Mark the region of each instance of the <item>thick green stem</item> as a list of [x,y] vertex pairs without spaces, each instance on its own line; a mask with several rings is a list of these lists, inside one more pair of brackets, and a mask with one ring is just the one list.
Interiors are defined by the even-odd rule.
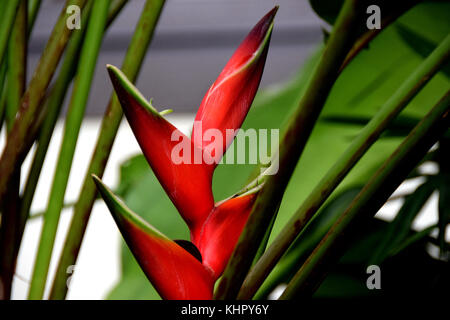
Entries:
[[245,228],[231,257],[215,295],[219,299],[232,299],[236,297],[243,281],[250,267],[266,231],[272,220],[281,201],[285,189],[304,148],[327,97],[339,73],[339,69],[342,64],[356,37],[357,24],[362,22],[362,7],[360,2],[356,0],[349,0],[345,2],[331,36],[302,98],[288,125],[288,128],[280,146],[280,163],[278,173],[268,178],[257,199]]
[[[86,28],[83,28],[73,33],[70,40],[65,53],[64,60],[59,71],[58,77],[48,97],[45,101],[44,111],[45,117],[37,139],[37,146],[24,188],[18,217],[19,221],[17,228],[18,237],[15,244],[17,256],[23,234],[37,184],[56,122],[63,104],[64,98],[77,68],[77,63],[73,63],[78,60],[80,51]],[[81,25],[87,24],[87,19],[89,15],[91,1],[89,2],[81,17]]]
[[48,86],[58,64],[60,58],[69,38],[71,31],[66,25],[67,16],[65,10],[68,5],[77,5],[83,9],[86,0],[68,0],[64,8],[59,17],[33,76],[28,87],[21,100],[19,112],[8,138],[0,160],[0,191],[0,208],[3,203],[5,194],[13,174],[16,167],[20,165],[29,149],[31,147],[27,139],[29,132],[37,118],[41,101],[45,95]]
[[20,100],[24,92],[26,80],[27,48],[27,36],[26,32],[27,26],[27,7],[26,0],[20,0],[20,2],[12,32],[9,41],[7,59],[7,75],[8,87],[6,99],[6,104],[5,117],[7,125],[7,130],[10,131],[20,104]]
[[6,84],[6,76],[7,66],[5,62],[1,64],[0,65],[0,132],[2,129],[2,127],[4,119],[6,106],[6,91],[7,93]]
[[9,39],[16,15],[19,6],[20,0],[8,0],[2,9],[5,11],[1,13],[2,25],[0,29],[0,63],[2,63],[6,53],[8,45],[8,39]]
[[310,220],[351,169],[377,139],[390,123],[411,100],[428,81],[448,60],[450,53],[450,36],[448,36],[433,52],[408,78],[386,102],[332,167],[325,175],[302,204],[248,275],[242,287],[239,298],[246,299],[251,298],[267,276],[292,243]]
[[[80,195],[74,209],[74,213],[69,231],[60,260],[51,292],[50,299],[64,299],[67,293],[67,288],[66,283],[68,275],[66,271],[69,266],[75,264],[92,208],[94,202],[96,198],[97,191],[90,175],[95,174],[100,177],[103,175],[110,152],[122,118],[122,110],[115,94],[111,98],[106,111],[102,124],[96,147],[87,172]],[[164,4],[164,0],[147,0],[129,47],[123,63],[122,70],[132,82],[136,79],[155,29],[158,20]]]
[[109,9],[108,20],[107,26],[109,27],[110,25],[121,11],[126,4],[127,4],[128,0],[113,0],[111,4]]
[[[6,98],[6,116],[7,130],[11,130],[11,125],[16,115],[19,106],[20,100],[24,92],[26,80],[27,34],[27,0],[21,0],[19,5],[11,34],[9,39],[7,61],[7,74],[8,88]],[[14,174],[14,178],[7,191],[8,202],[4,206],[2,214],[2,222],[0,228],[0,280],[1,298],[10,298],[11,288],[16,262],[15,246],[13,245],[16,241],[18,236],[17,231],[19,206],[20,168],[17,168]]]
[[43,296],[50,261],[60,214],[64,201],[64,197],[77,140],[87,101],[98,55],[107,20],[108,10],[110,4],[110,0],[96,0],[93,5],[92,13],[90,17],[85,41],[81,52],[79,65],[64,130],[64,134],[48,204],[43,227],[29,294],[29,299],[41,299]]
[[[3,61],[0,67],[0,125],[0,132],[2,127],[2,126],[5,115],[6,103],[6,93],[8,89],[3,87],[5,82],[6,72],[6,61]],[[31,32],[40,6],[41,0],[33,0],[29,1],[28,0],[27,31],[28,39]],[[1,9],[0,10],[3,10],[3,6]]]
[[352,231],[365,226],[369,219],[380,209],[390,196],[404,180],[412,169],[416,166],[429,150],[447,130],[450,122],[450,90],[436,105],[409,134],[402,143],[376,172],[339,218],[333,225],[290,282],[280,299],[289,299],[299,296],[311,296],[321,282],[330,266],[336,262],[352,239]]

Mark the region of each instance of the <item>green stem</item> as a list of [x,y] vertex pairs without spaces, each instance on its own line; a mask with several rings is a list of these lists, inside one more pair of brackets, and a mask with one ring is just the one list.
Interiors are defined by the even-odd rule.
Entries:
[[[73,33],[66,50],[63,63],[59,72],[58,78],[49,96],[45,102],[47,106],[42,109],[46,110],[44,119],[37,141],[37,146],[32,163],[24,189],[20,211],[20,227],[19,234],[21,239],[30,210],[35,191],[53,132],[55,126],[62,107],[65,96],[71,81],[76,71],[77,65],[74,61],[78,61],[80,51],[86,28],[82,29]],[[113,3],[109,11],[108,22],[108,26],[112,23],[120,10],[126,2],[125,0],[119,0]],[[89,1],[81,17],[81,25],[87,24],[92,1]]]
[[[19,5],[11,34],[9,39],[7,59],[7,74],[8,88],[6,98],[6,116],[7,130],[11,130],[11,124],[15,117],[19,106],[20,100],[24,92],[26,80],[27,35],[26,36],[27,22],[27,4],[26,0],[21,0]],[[9,187],[7,193],[8,202],[4,205],[2,216],[2,222],[0,228],[0,290],[1,288],[0,296],[3,298],[10,298],[12,282],[16,263],[15,246],[13,245],[18,237],[17,232],[19,204],[20,172],[19,167],[14,174],[14,178]]]
[[7,50],[8,42],[10,35],[15,19],[17,11],[19,6],[20,0],[8,0],[4,6],[4,11],[1,15],[2,22],[2,26],[0,29],[0,63],[2,63]]
[[356,163],[376,140],[389,124],[411,100],[448,59],[450,52],[450,35],[444,40],[433,52],[408,78],[386,102],[337,161],[329,170],[295,213],[268,249],[248,275],[242,287],[239,297],[243,299],[251,298],[267,276],[308,222]]
[[292,173],[300,157],[316,121],[331,89],[338,75],[340,67],[355,40],[357,25],[361,22],[363,10],[360,2],[356,0],[346,0],[343,6],[331,36],[302,97],[299,104],[292,117],[280,146],[280,163],[278,173],[268,178],[257,199],[245,228],[231,257],[215,295],[216,299],[231,299],[235,298],[250,267],[266,231],[275,214]]
[[109,10],[107,27],[109,27],[112,22],[114,21],[117,16],[121,11],[126,4],[127,4],[128,0],[113,0],[110,6]]
[[64,130],[64,134],[48,204],[43,227],[29,294],[29,299],[41,299],[43,296],[47,275],[60,215],[64,200],[64,196],[78,136],[86,105],[100,47],[107,20],[108,10],[110,4],[110,0],[96,0],[93,5],[92,13],[90,17],[85,41],[81,52],[79,65]]
[[16,167],[20,165],[31,146],[28,142],[27,136],[37,118],[41,101],[45,95],[48,86],[57,66],[71,33],[70,29],[66,27],[66,22],[67,16],[64,9],[69,5],[77,5],[81,8],[84,7],[86,0],[68,0],[58,19],[51,36],[48,42],[28,87],[21,100],[19,114],[15,121],[8,138],[0,160],[0,191],[0,208],[3,203],[5,194]]
[[[45,210],[40,210],[42,211],[31,212],[28,218],[29,220],[34,219],[43,218],[45,214]],[[69,209],[74,207],[76,203],[76,201],[69,201],[64,203],[62,208],[65,209]],[[95,201],[100,199],[100,195],[98,194],[97,193]],[[117,194],[118,193],[113,190],[113,192]],[[64,211],[61,212],[64,213]]]
[[396,21],[398,17],[399,17],[410,9],[417,4],[424,0],[409,0],[411,1],[399,2],[397,6],[394,6],[392,12],[388,12],[388,15],[383,14],[381,24],[384,27],[379,29],[374,29],[368,30],[361,35],[355,43],[351,50],[349,52],[341,67],[341,72],[345,69],[350,62],[357,56],[360,51],[368,47],[369,43],[381,32],[387,28],[390,24]]
[[438,227],[437,225],[432,225],[418,232],[416,232],[411,236],[408,237],[401,242],[397,245],[389,250],[387,253],[388,256],[391,257],[396,255],[410,246],[418,242],[428,236],[431,232],[432,231]]
[[[103,119],[96,147],[86,174],[82,189],[74,209],[74,213],[69,231],[59,263],[50,296],[50,299],[64,299],[67,293],[67,288],[66,283],[68,275],[66,271],[68,266],[75,264],[89,218],[97,193],[94,182],[92,181],[91,174],[95,174],[100,177],[103,175],[110,152],[122,118],[122,110],[115,94],[111,98]],[[135,81],[137,77],[149,44],[153,36],[154,31],[165,1],[163,0],[147,0],[136,28],[123,63],[122,70],[131,81]]]
[[280,299],[289,299],[299,296],[311,296],[322,280],[330,266],[335,263],[345,250],[346,246],[352,239],[352,231],[363,227],[370,217],[374,215],[403,181],[411,171],[439,138],[448,129],[450,117],[450,90],[410,133],[401,144],[370,179],[364,187],[334,224],[289,283]]
[[[31,146],[34,142],[38,135],[44,118],[46,118],[47,108],[49,98],[46,98],[43,105],[44,107],[41,108],[35,122],[28,135],[27,146]],[[110,7],[108,15],[108,20],[106,30],[111,24],[124,6],[127,2],[127,0],[112,0],[113,2]],[[86,6],[81,17],[81,25],[85,25],[82,23],[87,23],[87,17],[89,17],[89,14],[92,7],[93,1],[88,1]],[[86,28],[84,28],[79,31],[76,30],[74,33],[76,34],[81,32],[83,35]],[[75,73],[72,73],[70,78],[68,78],[64,81],[69,81],[69,85]],[[75,70],[78,65],[76,62],[71,68]],[[51,88],[49,96],[51,96],[53,88]],[[77,59],[73,59],[72,61],[77,61]],[[67,56],[67,53],[64,55]]]
[[7,87],[6,80],[5,82],[6,78],[7,65],[5,61],[4,62],[0,64],[0,131],[1,131],[4,119],[6,106],[6,96],[7,90],[6,85]]
[[28,0],[28,16],[27,21],[28,19],[27,33],[29,37],[31,33],[40,7],[41,5],[41,0]]
[[[8,89],[3,87],[5,83],[6,71],[6,63],[4,60],[0,67],[0,125],[0,132],[2,127],[5,114],[4,114],[6,107],[6,93]],[[29,38],[32,29],[35,21],[35,18],[38,12],[40,6],[41,0],[29,0],[28,11],[27,21],[28,29],[27,33]],[[0,10],[4,10],[1,7]]]
[[12,32],[9,41],[7,59],[7,75],[8,87],[6,99],[6,105],[5,116],[8,132],[11,131],[12,125],[19,107],[21,98],[24,92],[26,80],[27,48],[27,38],[26,34],[27,22],[27,7],[26,0],[20,0],[20,2]]
[[[67,47],[62,65],[55,83],[44,103],[45,117],[37,141],[37,147],[33,157],[31,168],[30,168],[23,192],[19,214],[18,237],[16,244],[16,254],[18,252],[25,227],[29,214],[34,195],[48,147],[53,133],[54,128],[61,110],[65,96],[76,70],[78,64],[73,62],[78,60],[80,51],[86,28],[83,28],[73,33]],[[86,7],[81,17],[81,25],[87,23],[92,2],[89,2]]]

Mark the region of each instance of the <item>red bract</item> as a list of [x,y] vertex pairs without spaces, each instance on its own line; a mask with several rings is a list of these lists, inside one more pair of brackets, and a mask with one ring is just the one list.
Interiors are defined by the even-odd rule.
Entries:
[[199,239],[196,243],[203,257],[203,264],[213,270],[215,280],[221,275],[236,244],[251,211],[257,192],[233,198],[216,205],[204,225]]
[[[198,260],[181,246],[165,237],[143,221],[128,209],[96,178],[96,183],[115,219],[128,245],[148,277],[163,298],[172,299],[208,299],[212,297],[214,281],[221,275],[236,244],[251,211],[258,189],[246,193],[215,204],[211,187],[214,169],[233,140],[236,129],[240,128],[250,108],[260,82],[266,58],[273,25],[273,20],[277,6],[259,21],[233,55],[217,79],[205,95],[195,119],[202,127],[202,132],[211,129],[219,131],[224,141],[206,141],[194,124],[192,139],[187,137],[165,119],[139,92],[117,68],[108,65],[108,70],[114,87],[127,119],[145,156],[159,181],[189,227],[192,242],[200,252],[202,259]],[[184,147],[181,153],[182,162],[174,161],[173,155],[181,142]],[[233,130],[233,135],[228,134],[229,129]]]
[[[231,143],[233,139],[227,139],[226,129],[231,129],[235,130],[240,128],[245,118],[252,103],[260,82],[266,58],[273,24],[273,18],[278,8],[276,7],[262,18],[240,45],[224,68],[217,79],[205,95],[196,116],[195,121],[201,121],[203,130],[214,128],[220,130],[225,140],[220,142],[224,149],[219,153],[213,156],[219,161],[223,154]],[[192,133],[195,145],[202,148],[213,149],[217,150],[214,145],[215,141],[206,145],[199,134],[197,135],[194,127]]]
[[203,163],[195,164],[194,159],[189,163],[174,164],[171,158],[173,148],[180,142],[172,141],[171,137],[174,132],[192,146],[192,159],[198,153],[202,156],[202,150],[193,146],[191,140],[182,133],[160,115],[139,93],[120,71],[112,66],[108,66],[109,73],[125,114],[144,154],[159,181],[191,230],[199,229],[214,205],[214,201],[211,188],[212,172],[211,167]]
[[165,299],[210,299],[212,295],[213,279],[210,271],[206,268],[192,255],[176,243],[166,237],[147,223],[141,218],[130,210],[95,176],[94,179],[100,192],[112,214],[122,234],[136,259],[147,276],[160,294]]

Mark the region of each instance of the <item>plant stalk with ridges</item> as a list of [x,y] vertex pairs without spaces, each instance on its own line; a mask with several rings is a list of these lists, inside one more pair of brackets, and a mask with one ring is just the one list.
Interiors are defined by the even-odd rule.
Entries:
[[[12,122],[15,118],[26,83],[27,47],[27,4],[26,0],[21,0],[17,12],[11,35],[9,39],[7,59],[7,74],[8,88],[6,98],[6,117],[7,131],[10,131]],[[8,202],[4,204],[0,228],[0,286],[0,296],[4,298],[9,298],[11,293],[11,289],[16,261],[16,244],[19,240],[18,231],[19,217],[18,213],[20,206],[20,198],[19,194],[20,184],[20,168],[17,168],[14,174],[14,178],[7,191]]]
[[[92,180],[91,175],[92,173],[102,178],[123,114],[119,102],[114,94],[109,101],[101,127],[100,132],[94,152],[77,202],[74,208],[74,214],[65,243],[55,277],[50,295],[50,299],[63,299],[67,293],[66,281],[68,276],[66,271],[68,266],[75,264],[92,208],[94,202],[96,198],[97,190]],[[123,63],[122,70],[132,81],[135,81],[145,56],[148,46],[151,41],[154,31],[165,1],[163,0],[148,0],[143,9],[142,13]]]
[[43,295],[52,251],[60,214],[63,205],[65,192],[78,136],[95,68],[97,58],[107,20],[108,9],[110,4],[110,0],[98,0],[94,2],[85,41],[80,56],[80,61],[74,85],[74,92],[71,99],[65,125],[63,139],[48,203],[47,210],[44,216],[44,223],[30,289],[29,299],[41,299]]
[[15,120],[0,159],[0,190],[0,208],[5,201],[4,197],[12,176],[17,165],[22,162],[28,151],[31,146],[27,140],[27,136],[35,121],[39,113],[39,107],[48,86],[57,66],[72,31],[66,27],[66,17],[65,8],[69,5],[77,5],[81,8],[84,7],[86,0],[68,0],[56,23],[32,78],[21,100],[18,116]]

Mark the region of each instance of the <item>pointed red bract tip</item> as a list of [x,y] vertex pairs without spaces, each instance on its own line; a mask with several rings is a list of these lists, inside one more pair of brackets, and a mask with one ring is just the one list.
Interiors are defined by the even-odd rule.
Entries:
[[163,299],[174,300],[207,300],[212,299],[213,287],[213,279],[211,273],[191,254],[173,241],[167,239],[159,238],[147,233],[136,225],[134,225],[125,220],[120,228],[125,239],[133,254],[149,280],[154,286]]
[[[246,116],[256,94],[262,75],[266,59],[273,26],[273,21],[278,7],[275,7],[258,22],[239,46],[203,99],[196,116],[195,121],[201,122],[201,127],[203,132],[209,129],[217,129],[221,132],[223,140],[203,141],[203,134],[198,134],[194,124],[192,136],[195,145],[210,152],[215,159],[217,164],[234,138],[236,130],[240,128]],[[235,133],[231,136],[227,133],[227,129],[232,129]]]
[[130,210],[95,176],[94,180],[100,193],[108,207],[128,246],[141,267],[148,278],[162,298],[171,300],[198,299],[211,299],[213,291],[213,280],[211,272],[206,268],[190,253],[173,241],[172,241],[159,232]]
[[216,81],[227,76],[228,75],[233,73],[247,63],[260,51],[269,45],[268,41],[272,30],[274,18],[278,9],[277,5],[263,17],[252,29],[241,43],[228,62],[219,77]]

